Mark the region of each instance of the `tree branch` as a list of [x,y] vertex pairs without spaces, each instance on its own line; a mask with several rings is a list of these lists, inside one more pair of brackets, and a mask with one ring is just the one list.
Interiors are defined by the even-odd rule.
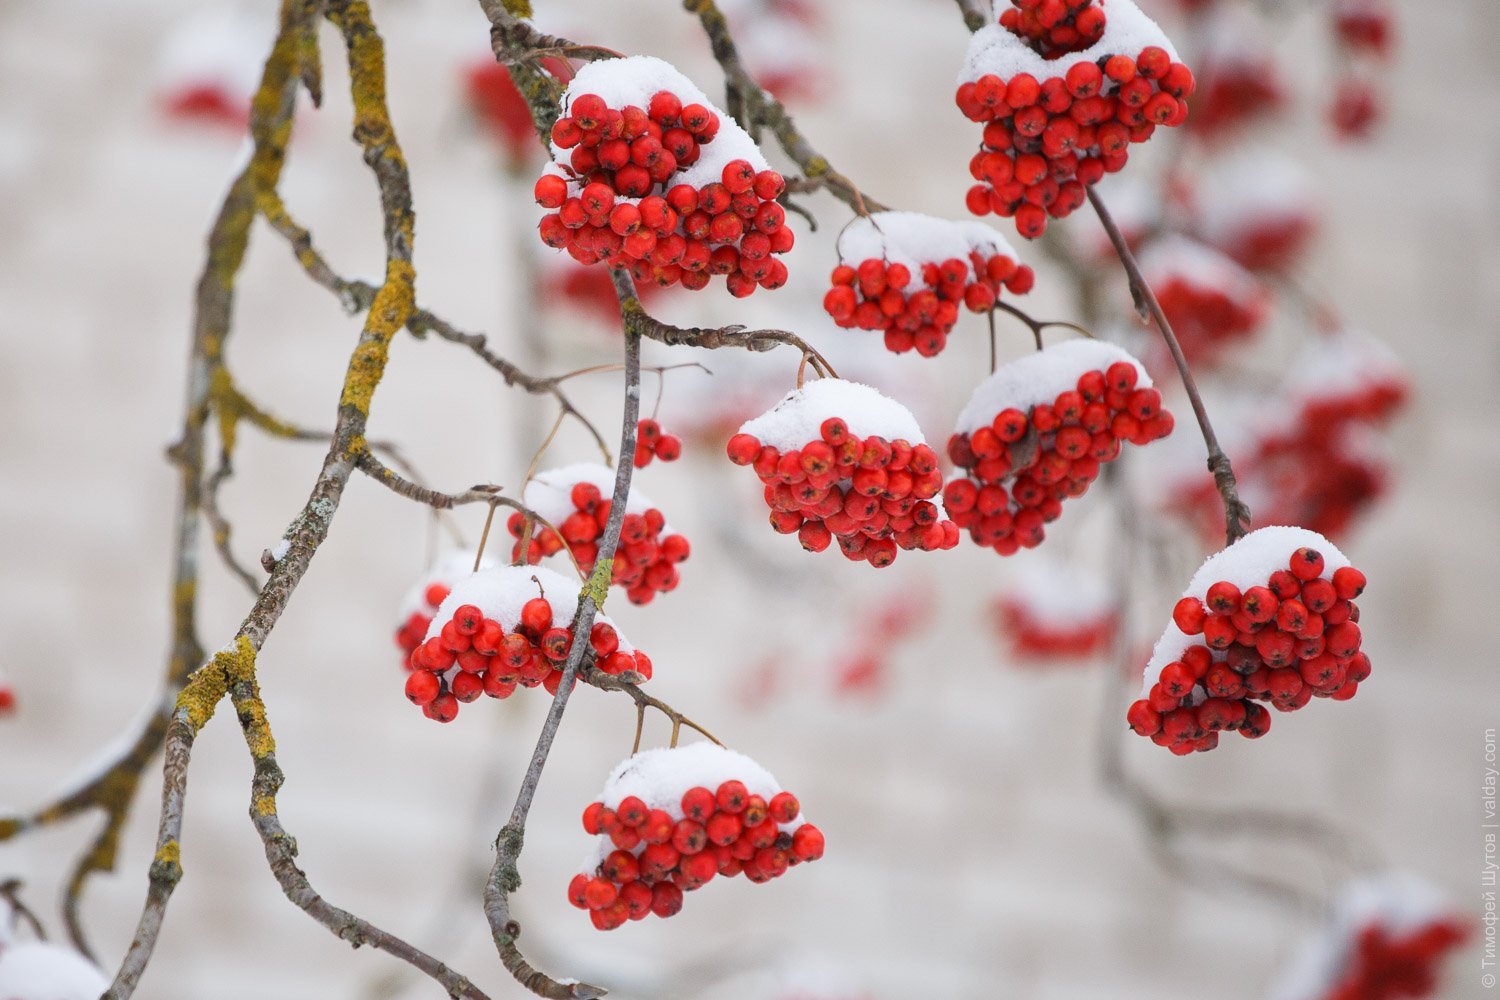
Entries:
[[1207,465],[1223,503],[1226,523],[1226,545],[1231,545],[1245,535],[1251,523],[1251,511],[1240,499],[1231,462],[1220,446],[1183,351],[1154,293],[1145,279],[1126,241],[1093,185],[1087,185],[1087,196],[1107,234],[1127,274],[1137,310],[1154,321],[1166,342],[1189,398],[1208,453]]

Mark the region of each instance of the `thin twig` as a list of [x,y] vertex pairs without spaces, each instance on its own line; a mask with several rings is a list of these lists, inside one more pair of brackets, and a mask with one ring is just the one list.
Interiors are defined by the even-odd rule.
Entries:
[[1232,545],[1246,534],[1251,522],[1251,512],[1238,495],[1237,484],[1230,460],[1220,446],[1183,351],[1154,293],[1145,279],[1125,239],[1093,185],[1085,188],[1089,200],[1106,231],[1127,274],[1138,312],[1154,320],[1171,353],[1190,401],[1208,453],[1207,465],[1223,503],[1226,523],[1226,545]]

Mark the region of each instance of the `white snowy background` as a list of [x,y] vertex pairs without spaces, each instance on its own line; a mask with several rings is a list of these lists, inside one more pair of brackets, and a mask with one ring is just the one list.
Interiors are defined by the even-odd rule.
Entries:
[[[1118,730],[1125,704],[1101,705],[1105,668],[1058,673],[1009,669],[986,608],[1009,571],[991,552],[905,553],[886,571],[808,556],[764,527],[752,475],[691,441],[683,461],[646,470],[641,483],[696,545],[679,590],[640,610],[618,597],[608,609],[657,665],[651,688],[760,761],[796,792],[828,836],[828,856],[768,885],[712,884],[680,915],[600,935],[563,895],[586,841],[577,816],[630,743],[635,715],[625,697],[584,690],[572,703],[537,799],[514,906],[532,960],[632,997],[771,998],[804,968],[834,997],[1012,997],[1039,1000],[1261,997],[1317,921],[1249,897],[1189,888],[1157,868],[1134,816],[1098,782],[1099,712]],[[21,712],[0,722],[0,806],[33,808],[81,771],[154,694],[167,647],[169,550],[177,480],[162,455],[179,424],[191,300],[208,223],[239,155],[239,138],[164,123],[153,96],[170,29],[209,3],[12,0],[0,5],[0,667],[17,688]],[[1483,729],[1500,725],[1493,652],[1500,448],[1496,444],[1500,235],[1494,172],[1500,131],[1482,103],[1500,84],[1489,44],[1500,30],[1500,6],[1478,0],[1403,5],[1388,126],[1369,146],[1332,146],[1320,124],[1278,138],[1312,173],[1327,209],[1327,230],[1302,278],[1394,348],[1415,376],[1417,399],[1396,430],[1399,478],[1392,496],[1340,546],[1371,579],[1361,623],[1376,671],[1354,701],[1277,717],[1270,737],[1183,760],[1131,738],[1126,764],[1151,787],[1187,800],[1304,810],[1358,829],[1392,863],[1421,873],[1476,908]],[[439,954],[500,998],[522,995],[497,964],[476,891],[546,704],[538,691],[467,707],[454,726],[431,724],[403,700],[394,633],[401,596],[426,565],[425,515],[365,480],[353,482],[331,536],[259,661],[287,781],[280,810],[313,883],[329,898]],[[140,995],[168,999],[437,997],[382,954],[351,950],[281,897],[247,817],[249,762],[228,711],[213,720],[194,750],[180,884]],[[463,114],[458,64],[488,41],[478,5],[462,0],[375,0],[388,48],[393,116],[413,171],[421,302],[506,344],[518,327],[516,255],[539,215]],[[877,199],[957,217],[978,132],[951,104],[967,37],[951,2],[863,0],[858,18],[824,0],[829,100],[798,115],[815,144]],[[400,441],[434,485],[517,484],[551,413],[449,345],[398,338],[370,433]],[[230,359],[243,387],[276,413],[327,427],[357,323],[303,276],[274,234],[258,226],[240,288]],[[326,109],[302,115],[282,190],[340,270],[370,276],[381,266],[376,190],[351,141],[336,37],[325,29]],[[684,321],[790,323],[854,371],[879,336],[838,331],[817,308],[845,208],[815,196],[820,234],[799,232],[787,290],[737,303],[717,287],[662,311]],[[697,24],[672,1],[540,0],[546,24],[604,45],[670,57],[711,95],[720,88]],[[251,566],[302,503],[322,458],[321,446],[271,444],[246,428],[225,502]],[[893,650],[889,688],[876,701],[833,698],[833,657],[881,596],[933,586],[940,598],[931,625]],[[142,902],[156,825],[159,768],[152,766],[123,842],[118,873],[94,880],[83,916],[107,965],[123,954]],[[901,359],[896,383],[937,442],[986,361],[977,319],[965,316],[940,360]],[[19,874],[54,929],[59,880],[92,835],[93,817],[0,845],[0,875]],[[1095,497],[1070,505],[1046,543],[1053,553],[1101,563],[1109,509]],[[212,649],[229,637],[249,601],[203,551],[202,640]],[[550,320],[554,371],[610,359],[615,339],[580,320]],[[1288,14],[1283,51],[1310,66],[1320,58],[1323,22]],[[618,384],[598,375],[572,386],[614,438]],[[1201,553],[1184,551],[1169,578],[1143,594],[1159,626]],[[785,659],[776,696],[752,712],[740,694],[767,656]],[[1021,246],[1040,274],[1033,312],[1071,317],[1059,276]],[[1445,997],[1481,998],[1476,950],[1455,961]],[[769,407],[793,380],[796,357],[775,357],[764,403]],[[569,427],[551,460],[592,460],[586,437]],[[1286,869],[1281,852],[1226,845],[1238,857]],[[731,547],[719,531],[743,523],[759,554]],[[1027,333],[1008,327],[1007,355],[1027,349]],[[1291,863],[1320,892],[1332,875]],[[480,516],[459,515],[472,542]],[[710,367],[746,363],[722,352]]]

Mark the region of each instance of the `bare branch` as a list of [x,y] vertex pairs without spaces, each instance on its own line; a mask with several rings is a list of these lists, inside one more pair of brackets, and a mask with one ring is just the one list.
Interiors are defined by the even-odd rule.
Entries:
[[1087,185],[1086,190],[1089,200],[1106,231],[1127,274],[1138,311],[1152,318],[1166,342],[1189,398],[1208,452],[1207,464],[1223,503],[1226,523],[1226,545],[1231,545],[1246,534],[1251,522],[1250,510],[1240,499],[1231,462],[1220,446],[1183,351],[1154,293],[1145,279],[1126,241],[1093,185]]

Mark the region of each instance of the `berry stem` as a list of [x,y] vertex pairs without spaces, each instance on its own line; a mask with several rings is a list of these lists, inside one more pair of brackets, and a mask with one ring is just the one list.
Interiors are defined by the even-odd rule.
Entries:
[[1088,185],[1086,194],[1108,236],[1127,275],[1137,311],[1144,318],[1154,320],[1170,351],[1191,404],[1208,452],[1207,465],[1224,505],[1226,525],[1226,545],[1231,545],[1247,534],[1251,521],[1250,510],[1238,496],[1237,483],[1230,460],[1220,446],[1198,389],[1179,342],[1154,293],[1145,279],[1121,232],[1093,185]]
[[[1037,351],[1043,350],[1042,334],[1044,330],[1051,328],[1062,328],[1074,331],[1089,339],[1097,339],[1092,331],[1080,325],[1065,321],[1039,321],[1019,308],[1005,302],[997,301],[994,307],[1015,317],[1031,330]],[[992,373],[994,368],[992,350]]]

